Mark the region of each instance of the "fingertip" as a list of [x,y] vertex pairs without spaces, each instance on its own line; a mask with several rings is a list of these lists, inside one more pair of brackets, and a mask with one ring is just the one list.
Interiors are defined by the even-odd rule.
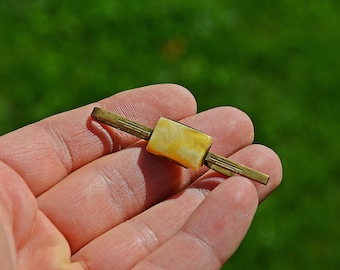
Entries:
[[228,122],[228,126],[229,128],[233,125],[238,126],[243,128],[238,129],[238,133],[233,135],[234,137],[239,139],[240,140],[247,141],[250,145],[254,140],[254,126],[252,121],[249,115],[243,111],[237,108],[233,107],[224,107],[227,108],[233,115],[233,119],[232,123],[231,121]]
[[[268,184],[265,186],[272,191],[277,188],[280,184],[282,180],[282,176],[283,172],[281,160],[277,153],[275,151],[268,147],[260,144],[254,144],[256,145],[252,145],[253,150],[252,153],[256,153],[257,158],[253,157],[253,159],[255,163],[253,166],[260,167],[261,169],[260,170],[269,175],[269,179]],[[260,187],[263,186],[262,184]],[[251,155],[251,153],[248,154]]]
[[[265,185],[254,180],[244,177],[242,178],[246,180],[256,188],[257,190],[259,202],[261,202],[273,192],[280,184],[282,180],[282,166],[281,161],[277,153],[271,149],[263,145],[257,144],[253,144],[245,147],[227,158],[233,161],[238,162],[246,166],[266,174],[269,175],[269,182]],[[216,172],[212,171],[209,171],[200,178],[201,181],[215,176],[220,175]],[[238,176],[229,177],[227,181],[234,178]]]
[[190,91],[180,85],[174,84],[158,84],[154,85],[150,85],[137,88],[120,92],[99,102],[99,103],[103,108],[136,121],[145,121],[154,124],[157,122],[160,116],[175,120],[180,120],[195,114],[197,109],[196,100]]
[[[278,155],[275,151],[268,147],[260,144],[253,144],[243,149],[235,154],[236,159],[257,170],[269,175],[269,180],[267,185],[252,181],[256,187],[258,192],[260,203],[273,192],[280,184],[282,180],[282,166],[281,161]],[[238,157],[243,156],[242,159]]]
[[257,193],[256,187],[245,177],[236,175],[229,178],[223,182],[218,186],[214,192],[218,193],[215,196],[222,198],[227,198],[228,204],[233,207],[234,212],[246,216],[250,213],[255,213],[259,200]]
[[277,153],[272,149],[271,149],[264,146],[262,147],[266,148],[268,162],[270,162],[272,170],[271,169],[270,178],[274,178],[272,185],[273,187],[277,188],[281,183],[283,179],[283,168],[281,160]]
[[196,99],[192,92],[188,89],[185,87],[178,84],[168,83],[167,84],[163,84],[157,85],[163,87],[165,91],[169,94],[173,94],[181,98],[184,104],[186,104],[192,113],[193,114],[195,114],[197,111],[197,104]]
[[173,84],[169,83],[170,84],[166,84],[154,85],[154,87],[158,88],[160,92],[159,95],[164,94],[165,96],[166,97],[160,96],[160,98],[162,98],[168,102],[172,102],[172,105],[170,105],[170,109],[171,111],[180,110],[184,110],[185,108],[186,115],[183,115],[183,117],[179,118],[178,117],[172,120],[180,120],[183,118],[193,115],[197,113],[197,104],[196,99],[191,91],[186,88],[183,86],[177,84]]

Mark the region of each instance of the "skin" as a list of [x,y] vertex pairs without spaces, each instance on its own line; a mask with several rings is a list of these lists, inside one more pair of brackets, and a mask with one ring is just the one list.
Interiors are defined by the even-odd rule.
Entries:
[[[253,126],[248,116],[237,109],[230,107],[220,107],[196,114],[196,102],[188,90],[176,85],[155,85],[122,92],[93,104],[53,116],[0,137],[0,260],[2,269],[63,269],[72,270],[124,269],[218,269],[231,257],[242,241],[252,221],[258,205],[280,184],[282,176],[281,161],[270,148],[252,144],[254,135]],[[93,121],[89,116],[94,106],[101,107],[153,128],[160,116],[180,121],[211,135],[214,139],[211,151],[269,174],[271,181],[265,186],[241,176],[225,177],[204,167],[197,171],[185,169],[167,160],[155,156],[145,151],[146,142],[127,134]]]

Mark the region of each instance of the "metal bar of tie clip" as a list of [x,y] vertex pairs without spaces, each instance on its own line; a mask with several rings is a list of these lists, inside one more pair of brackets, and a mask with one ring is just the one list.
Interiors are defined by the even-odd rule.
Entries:
[[[268,184],[269,176],[263,173],[241,164],[230,160],[222,156],[209,152],[208,151],[204,158],[203,164],[215,171],[227,176],[232,176],[236,174],[242,175],[249,178],[261,183],[265,185]],[[139,138],[149,141],[149,140],[154,129],[150,128],[118,115],[100,108],[95,107],[91,115],[93,119],[105,124],[133,135]]]

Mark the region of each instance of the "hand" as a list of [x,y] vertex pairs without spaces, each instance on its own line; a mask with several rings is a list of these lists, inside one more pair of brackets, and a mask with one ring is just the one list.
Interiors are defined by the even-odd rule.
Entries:
[[[0,137],[0,260],[2,269],[84,269],[88,270],[119,269],[219,269],[237,249],[249,228],[257,207],[280,183],[282,174],[280,160],[272,150],[260,145],[252,145],[254,135],[251,120],[242,112],[232,107],[222,107],[196,114],[196,103],[188,91],[176,85],[157,85],[123,92],[101,101],[45,119]],[[153,128],[160,116],[181,121],[212,136],[214,140],[211,151],[224,156],[270,175],[269,183],[265,186],[240,176],[225,177],[204,167],[197,171],[185,169],[167,160],[155,156],[145,151],[146,142],[133,136],[97,123],[89,117],[94,106],[99,106]]]

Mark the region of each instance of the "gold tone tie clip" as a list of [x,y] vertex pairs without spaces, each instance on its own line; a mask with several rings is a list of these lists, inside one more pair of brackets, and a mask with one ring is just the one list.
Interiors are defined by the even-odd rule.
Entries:
[[149,141],[145,150],[156,155],[165,157],[178,163],[187,168],[195,169],[199,169],[203,164],[215,171],[227,176],[232,176],[236,174],[242,175],[249,178],[266,185],[269,179],[269,176],[239,163],[232,161],[222,156],[209,152],[210,147],[212,144],[212,137],[197,130],[180,123],[161,117],[154,129],[150,128],[118,115],[100,108],[95,107],[91,115],[93,119],[105,124],[133,135],[137,137]]

